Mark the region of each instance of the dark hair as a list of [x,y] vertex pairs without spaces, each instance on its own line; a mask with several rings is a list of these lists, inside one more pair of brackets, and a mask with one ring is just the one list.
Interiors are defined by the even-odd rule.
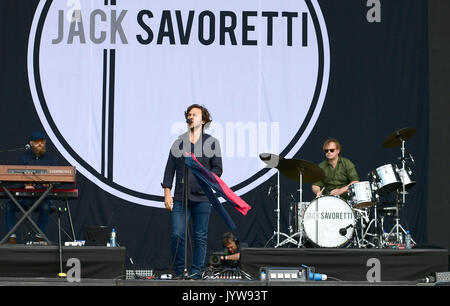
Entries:
[[232,242],[238,243],[238,240],[232,232],[228,232],[223,234],[222,243],[224,246],[229,243]]
[[204,126],[209,123],[212,122],[212,118],[208,110],[205,106],[197,104],[191,104],[184,113],[185,118],[187,119],[188,114],[191,110],[192,108],[196,108],[201,109],[202,113],[202,120],[205,122],[203,126]]

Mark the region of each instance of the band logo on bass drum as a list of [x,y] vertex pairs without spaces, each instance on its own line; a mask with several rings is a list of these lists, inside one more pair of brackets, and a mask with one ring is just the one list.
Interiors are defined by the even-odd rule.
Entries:
[[353,220],[354,216],[352,212],[307,212],[304,218],[308,220]]

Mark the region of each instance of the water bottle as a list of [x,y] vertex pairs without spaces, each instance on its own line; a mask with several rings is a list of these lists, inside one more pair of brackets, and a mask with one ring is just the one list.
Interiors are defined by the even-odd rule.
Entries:
[[411,235],[409,231],[406,231],[405,240],[405,249],[411,249]]
[[113,228],[111,233],[110,242],[110,247],[116,247],[116,232],[114,228]]

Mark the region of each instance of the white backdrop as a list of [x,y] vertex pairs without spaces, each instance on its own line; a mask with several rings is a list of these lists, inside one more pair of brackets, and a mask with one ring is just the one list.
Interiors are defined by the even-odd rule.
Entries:
[[[161,182],[170,147],[175,138],[186,130],[183,112],[191,103],[205,104],[214,119],[208,132],[221,141],[224,170],[222,179],[231,187],[245,181],[264,167],[257,154],[264,152],[280,153],[292,140],[304,122],[307,114],[312,108],[313,114],[301,136],[287,154],[288,158],[298,151],[307,138],[319,115],[326,92],[329,74],[329,51],[326,26],[316,1],[215,1],[201,0],[117,1],[117,5],[104,5],[104,1],[67,1],[41,2],[35,14],[29,41],[28,58],[29,80],[35,106],[46,131],[57,148],[81,173],[105,190],[128,201],[150,206],[163,207],[162,203],[139,194],[162,196]],[[220,45],[221,12],[233,12],[236,17],[235,35],[237,44],[232,44],[229,34],[225,34],[225,44]],[[194,11],[188,44],[181,44],[176,10],[181,12],[183,30],[187,28],[189,11]],[[199,19],[204,21],[205,38],[210,38],[209,23],[214,22],[214,41],[206,46],[199,39]],[[256,12],[247,18],[249,40],[256,41],[256,45],[243,45],[243,11]],[[268,46],[268,19],[262,12],[277,12],[278,16],[273,18],[273,44]],[[238,190],[236,194],[244,194],[274,174],[270,172]],[[102,129],[109,131],[113,123],[113,155],[102,154],[102,148],[107,149],[108,140]],[[111,57],[115,60],[114,84],[109,83]],[[147,44],[140,43],[137,37],[148,38],[148,28],[152,29],[153,39]],[[114,170],[112,177],[101,170],[110,161]],[[303,13],[307,13],[307,37],[303,36]],[[107,103],[104,110],[102,100],[111,101],[110,88],[114,89],[114,105]],[[153,17],[145,14],[138,23],[138,13],[144,10],[150,11]],[[323,68],[319,70],[319,53],[323,51]],[[298,17],[286,18],[282,12],[297,13]],[[210,11],[216,17],[212,20],[209,12],[202,20],[201,12]],[[114,117],[108,118],[109,107],[113,107]],[[158,44],[160,29],[166,34]],[[231,26],[231,18],[225,18],[225,26]],[[288,33],[292,33],[292,45],[288,44]],[[316,91],[317,101],[313,106],[313,98]],[[175,40],[173,45],[170,40],[171,32]],[[104,52],[108,63],[104,67]],[[307,39],[307,46],[302,45],[303,39]],[[104,83],[103,72],[108,76]],[[323,76],[318,87],[319,75]],[[103,37],[101,43],[94,40]],[[104,85],[107,89],[104,97]]]

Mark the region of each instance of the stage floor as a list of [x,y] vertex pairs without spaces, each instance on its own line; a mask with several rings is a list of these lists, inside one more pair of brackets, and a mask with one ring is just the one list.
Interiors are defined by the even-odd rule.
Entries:
[[274,282],[255,280],[155,280],[136,280],[114,279],[81,279],[80,282],[69,282],[65,279],[51,278],[22,278],[0,277],[0,286],[91,286],[140,286],[169,287],[194,288],[201,289],[201,287],[281,287],[304,286],[376,286],[433,286],[436,284],[430,283],[421,283],[414,281],[385,281],[373,283],[353,281],[339,281],[329,280],[320,282],[316,281],[297,282],[287,281]]
[[[15,246],[0,246],[0,286],[131,286],[180,287],[181,292],[186,287],[196,287],[199,291],[203,287],[257,287],[312,286],[432,286],[437,284],[431,283],[423,283],[422,279],[437,272],[448,272],[448,249],[417,249],[403,250],[381,249],[329,249],[319,248],[315,249],[267,248],[245,248],[241,250],[241,270],[246,272],[251,278],[233,279],[173,280],[167,279],[136,277],[139,273],[125,268],[126,248],[90,247],[62,247],[62,253],[64,272],[71,268],[65,264],[71,257],[79,259],[81,266],[81,277],[75,281],[65,278],[58,278],[59,266],[59,249],[55,246],[31,246],[15,245]],[[300,267],[302,264],[312,268],[317,272],[328,275],[327,281],[290,281],[278,280],[274,281],[260,280],[260,269],[264,267]],[[366,278],[369,274],[376,277],[377,272],[379,277],[375,282]],[[377,267],[373,265],[374,260],[380,265]],[[129,271],[133,272],[129,278]]]

